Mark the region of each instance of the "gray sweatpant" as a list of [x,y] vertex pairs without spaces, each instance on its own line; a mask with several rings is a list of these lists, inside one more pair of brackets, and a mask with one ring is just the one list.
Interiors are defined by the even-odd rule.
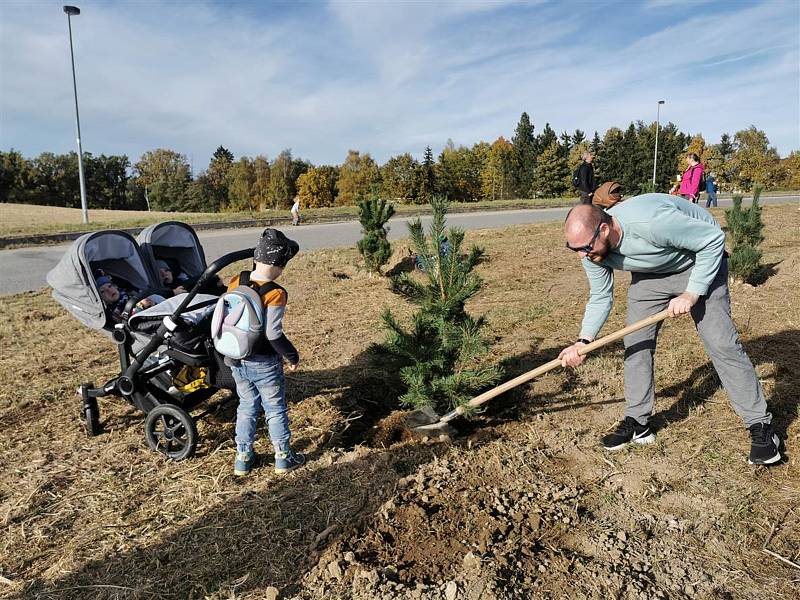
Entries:
[[[691,312],[696,328],[734,409],[748,427],[756,423],[771,423],[771,415],[768,411],[762,388],[750,360],[743,349],[731,317],[729,289],[727,284],[728,270],[727,259],[723,259],[720,269],[705,296],[701,297]],[[633,418],[642,424],[646,424],[653,411],[655,395],[654,374],[654,358],[657,336],[663,322],[635,332],[625,337],[625,361],[624,365],[626,406],[624,414]],[[692,268],[680,273],[666,274],[633,273],[629,290],[626,323],[631,324],[667,308],[670,299],[685,292]]]

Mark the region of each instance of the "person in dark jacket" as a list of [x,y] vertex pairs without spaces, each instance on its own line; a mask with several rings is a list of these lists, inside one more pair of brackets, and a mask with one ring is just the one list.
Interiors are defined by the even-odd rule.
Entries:
[[594,170],[592,163],[594,156],[590,151],[586,151],[582,156],[583,161],[577,170],[577,188],[580,192],[581,203],[586,204],[591,204],[594,191],[596,187],[595,182]]

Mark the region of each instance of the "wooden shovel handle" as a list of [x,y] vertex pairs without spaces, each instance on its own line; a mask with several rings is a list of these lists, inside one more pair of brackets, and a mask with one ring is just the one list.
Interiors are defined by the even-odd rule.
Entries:
[[[532,379],[561,366],[560,358],[556,358],[538,367],[475,397],[466,404],[458,407],[453,412],[453,416],[464,414],[468,409],[477,407],[505,392]],[[664,320],[669,316],[668,308],[660,312],[594,341],[577,350],[579,355],[584,355],[620,339],[631,333]]]

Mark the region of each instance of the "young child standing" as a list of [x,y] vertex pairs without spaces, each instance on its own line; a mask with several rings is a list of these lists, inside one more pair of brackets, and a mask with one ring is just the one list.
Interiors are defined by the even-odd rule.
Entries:
[[[275,282],[281,275],[287,263],[299,250],[298,244],[276,229],[264,229],[254,253],[255,270],[250,273],[248,285],[259,291],[263,303],[265,330],[265,336],[255,353],[242,360],[226,358],[226,362],[231,367],[239,398],[236,425],[236,438],[237,452],[234,465],[234,475],[241,476],[248,475],[255,461],[253,446],[259,414],[263,408],[270,438],[274,448],[276,474],[285,474],[305,464],[305,457],[291,449],[288,411],[285,395],[284,358],[288,362],[290,371],[295,371],[299,362],[299,354],[283,332],[283,319],[288,297],[286,290]],[[236,275],[227,288],[231,290],[240,284],[241,275]]]

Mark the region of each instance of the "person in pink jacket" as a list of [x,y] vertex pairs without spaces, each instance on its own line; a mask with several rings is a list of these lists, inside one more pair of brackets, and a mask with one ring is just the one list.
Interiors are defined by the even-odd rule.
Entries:
[[682,177],[679,192],[682,196],[693,203],[697,203],[699,198],[699,188],[701,180],[703,176],[703,166],[698,155],[694,153],[688,153],[686,159],[688,166]]

